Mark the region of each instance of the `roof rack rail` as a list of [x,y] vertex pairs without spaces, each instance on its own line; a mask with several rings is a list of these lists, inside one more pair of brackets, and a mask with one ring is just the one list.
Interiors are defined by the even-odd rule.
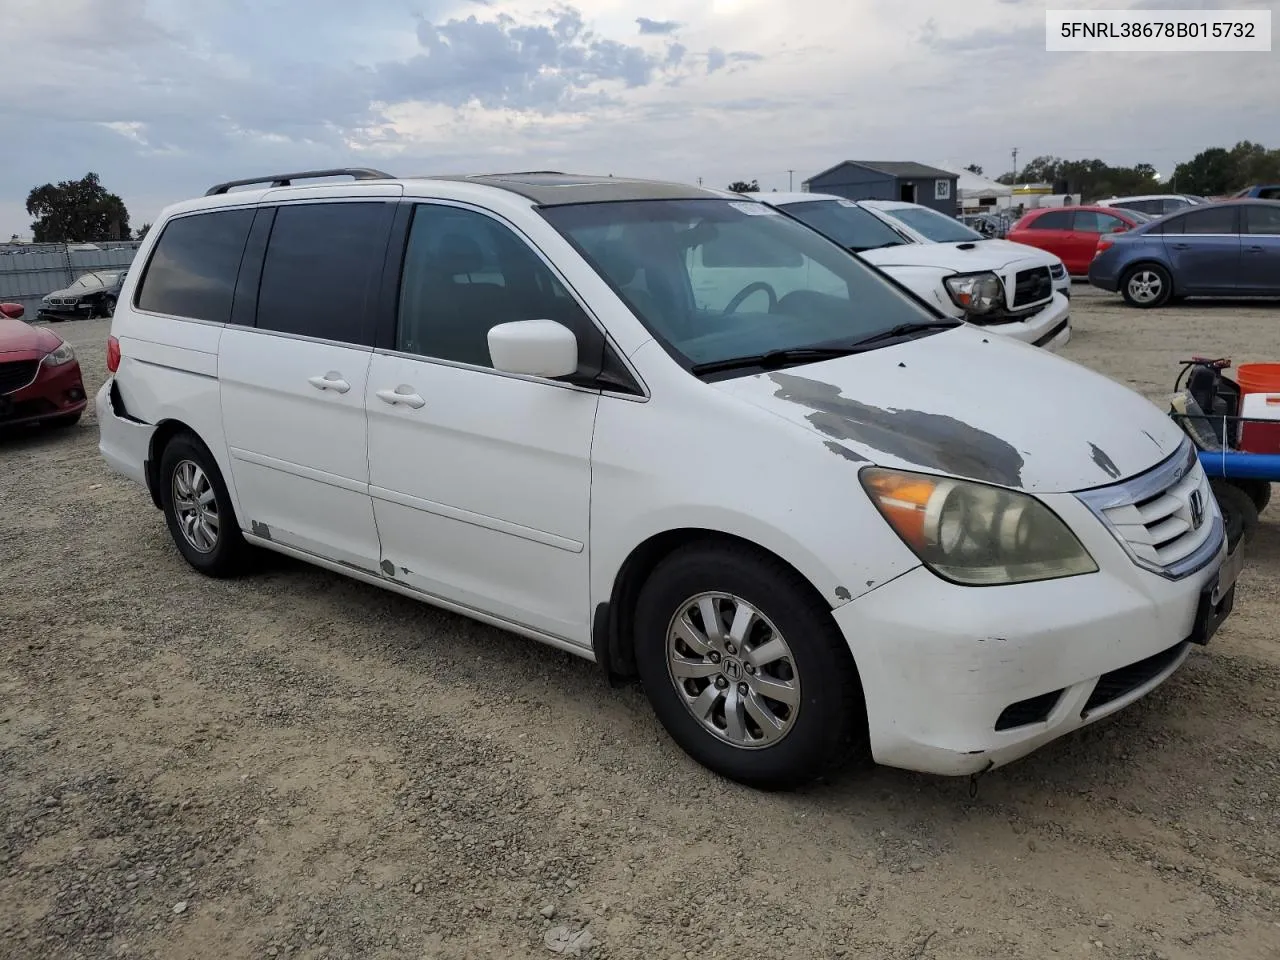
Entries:
[[368,168],[335,168],[331,169],[297,172],[228,181],[214,185],[206,192],[205,196],[225,194],[233,187],[261,184],[269,184],[273,187],[290,186],[293,180],[312,179],[339,176],[349,176],[356,180],[377,180],[394,179],[392,174]]

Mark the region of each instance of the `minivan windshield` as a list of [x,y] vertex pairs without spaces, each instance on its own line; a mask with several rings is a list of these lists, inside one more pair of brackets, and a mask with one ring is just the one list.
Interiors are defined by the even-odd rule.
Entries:
[[855,252],[903,244],[908,242],[885,222],[874,215],[856,206],[852,201],[832,199],[824,200],[804,201],[778,205],[780,209],[812,227],[843,246]]
[[836,350],[874,337],[876,347],[894,341],[887,333],[901,328],[906,336],[935,330],[940,318],[850,253],[812,229],[759,202],[712,199],[683,199],[589,203],[546,207],[540,213],[575,246],[673,356],[688,367],[697,368],[768,354],[807,363],[824,350]]
[[899,220],[934,242],[943,243],[980,241],[986,239],[983,235],[951,217],[923,206],[885,208],[882,212],[892,218]]

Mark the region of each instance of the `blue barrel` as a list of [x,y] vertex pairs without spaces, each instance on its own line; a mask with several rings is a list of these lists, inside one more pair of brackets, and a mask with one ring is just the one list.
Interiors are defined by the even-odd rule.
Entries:
[[1206,451],[1202,450],[1197,452],[1201,465],[1210,477],[1234,479],[1253,479],[1280,483],[1280,454],[1260,454],[1231,451]]

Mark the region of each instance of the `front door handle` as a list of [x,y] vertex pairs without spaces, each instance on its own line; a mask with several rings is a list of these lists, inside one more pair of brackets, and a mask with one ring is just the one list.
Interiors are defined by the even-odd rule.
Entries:
[[1251,245],[1248,249],[1249,252],[1254,253],[1260,253],[1264,252],[1264,247],[1259,245]]
[[1190,249],[1190,245],[1186,243],[1176,243],[1172,245],[1174,250],[1185,250]]
[[394,390],[376,390],[376,396],[383,401],[391,405],[404,405],[414,409],[418,409],[424,406],[426,402],[424,398],[417,394],[411,386],[402,384]]
[[331,390],[340,394],[344,394],[350,390],[350,384],[336,371],[329,371],[323,377],[317,376],[309,378],[308,381],[312,386],[325,391]]

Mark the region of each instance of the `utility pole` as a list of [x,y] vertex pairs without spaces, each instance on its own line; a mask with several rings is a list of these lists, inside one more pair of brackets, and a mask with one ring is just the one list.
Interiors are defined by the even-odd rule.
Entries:
[[794,191],[793,180],[793,175],[795,171],[791,169],[788,170],[789,178],[789,191]]
[[703,182],[703,178],[701,176],[697,177],[697,183],[700,187],[701,186]]
[[1012,148],[1013,174],[1013,178],[1015,185],[1017,182],[1017,162],[1018,148]]

